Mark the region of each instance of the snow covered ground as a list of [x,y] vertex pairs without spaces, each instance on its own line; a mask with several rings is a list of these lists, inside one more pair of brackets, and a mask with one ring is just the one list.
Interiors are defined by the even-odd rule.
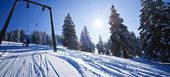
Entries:
[[149,76],[160,77],[170,77],[170,65],[166,65],[150,62],[146,60],[142,59],[125,59],[112,56],[100,55],[92,53],[87,53],[79,51],[71,50],[66,49],[61,46],[58,46],[58,52],[53,52],[53,51],[50,47],[46,46],[41,46],[32,45],[29,47],[23,47],[21,43],[5,42],[4,41],[0,48],[0,77],[113,77],[117,76],[118,77],[127,77],[144,76],[151,77]]

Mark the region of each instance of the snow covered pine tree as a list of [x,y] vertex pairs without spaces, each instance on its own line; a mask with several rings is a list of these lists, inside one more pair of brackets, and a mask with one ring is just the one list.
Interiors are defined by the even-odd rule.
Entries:
[[63,33],[62,31],[63,39],[63,46],[68,47],[66,48],[71,49],[78,50],[79,48],[78,40],[76,35],[75,26],[70,16],[70,14],[67,14],[66,18],[65,16],[64,24],[62,28],[64,29],[62,29]]
[[136,38],[135,36],[131,36],[129,31],[128,31],[126,26],[123,24],[121,23],[123,23],[123,19],[119,17],[119,15],[120,14],[116,13],[116,10],[112,4],[111,12],[112,11],[109,21],[109,23],[111,26],[110,30],[111,32],[111,38],[110,36],[112,43],[112,54],[116,56],[127,58],[130,56],[133,57],[131,56],[135,56],[137,55],[137,51],[135,51],[136,47],[131,41],[134,41],[131,39]]
[[108,55],[112,55],[111,51],[112,49],[112,42],[110,38],[109,38],[105,44],[104,47],[105,45],[105,50],[104,54]]
[[80,48],[82,51],[91,52],[93,51],[93,44],[89,35],[89,33],[85,25],[80,36]]
[[170,40],[169,41],[170,37],[170,9],[168,9],[168,6],[165,6],[163,1],[161,0],[141,0],[141,3],[142,7],[141,12],[142,12],[140,16],[141,17],[140,21],[140,25],[139,30],[141,30],[140,34],[141,36],[142,47],[145,52],[146,55],[144,56],[150,60],[159,60],[165,62],[165,61],[167,62],[170,57],[170,44],[169,46]]
[[20,32],[20,42],[23,42],[26,37],[26,33],[25,30],[21,29]]
[[97,45],[96,46],[97,49],[99,54],[104,54],[104,49],[105,51],[104,46],[104,42],[102,40],[101,35],[99,35],[99,40]]
[[38,45],[41,44],[42,44],[43,40],[42,39],[41,32],[37,31],[33,31],[32,36],[31,34],[32,38],[32,42]]

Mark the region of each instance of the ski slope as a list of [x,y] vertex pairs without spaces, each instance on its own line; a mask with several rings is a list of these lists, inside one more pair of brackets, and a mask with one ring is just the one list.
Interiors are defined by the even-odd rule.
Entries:
[[53,52],[53,51],[50,47],[46,46],[38,45],[40,46],[34,45],[32,45],[28,47],[23,47],[21,43],[7,42],[2,41],[4,42],[3,43],[0,48],[0,77],[129,77],[144,76],[151,77],[149,76],[160,77],[170,77],[170,65],[166,65],[150,62],[146,60],[142,59],[128,59],[120,58],[112,56],[100,55],[92,53],[86,53],[81,51],[69,50],[61,46],[58,46],[58,52]]

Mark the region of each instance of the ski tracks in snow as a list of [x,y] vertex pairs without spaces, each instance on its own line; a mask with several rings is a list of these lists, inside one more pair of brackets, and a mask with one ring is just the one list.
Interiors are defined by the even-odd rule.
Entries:
[[[67,50],[67,49],[65,50],[60,52],[59,55],[60,55],[59,57],[65,60],[76,68],[77,68],[78,72],[80,70],[84,73],[80,73],[84,76],[87,77],[91,76],[107,77],[111,77],[115,76],[120,77],[131,77],[146,76],[163,77],[169,77],[170,75],[170,71],[166,71],[160,68],[166,68],[168,69],[170,67],[165,67],[162,65],[154,63],[148,62],[150,63],[146,63],[130,60],[131,59],[126,59],[114,57],[110,57],[102,55],[98,55],[91,53],[87,53],[71,50]],[[63,56],[65,57],[61,57],[61,55]],[[55,55],[54,53],[53,55]]]
[[[16,53],[14,56],[12,52],[11,54],[4,56],[0,57],[0,77],[69,77],[67,76],[76,77],[81,77],[81,75],[77,72],[75,68],[73,67],[68,63],[64,60],[60,58],[51,56],[52,55],[48,55],[48,53],[31,53],[33,54]],[[72,72],[71,73],[71,74],[68,73]],[[62,67],[63,66],[65,67]]]
[[[170,69],[170,67],[150,62],[134,61],[136,60],[125,59],[112,56],[99,55],[92,53],[86,53],[78,51],[65,49],[66,48],[58,48],[58,52],[57,53],[53,52],[50,52],[53,50],[49,50],[37,51],[39,50],[27,52],[22,52],[22,49],[20,50],[21,52],[7,52],[0,57],[0,77],[116,77],[135,77],[142,76],[161,77],[170,77],[170,71],[165,69]],[[37,46],[33,47],[31,48],[37,48],[35,47]]]

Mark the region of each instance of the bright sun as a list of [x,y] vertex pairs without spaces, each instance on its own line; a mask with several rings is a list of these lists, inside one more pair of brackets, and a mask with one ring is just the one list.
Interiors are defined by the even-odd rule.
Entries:
[[103,21],[100,19],[96,19],[93,23],[94,26],[98,28],[101,28],[103,25]]

